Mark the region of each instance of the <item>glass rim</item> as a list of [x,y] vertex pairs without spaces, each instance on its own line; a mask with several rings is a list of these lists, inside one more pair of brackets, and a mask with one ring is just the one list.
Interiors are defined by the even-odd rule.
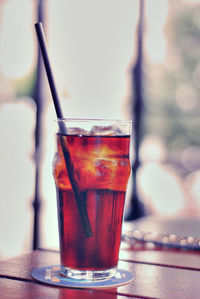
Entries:
[[63,122],[65,121],[78,122],[76,121],[81,122],[97,121],[99,122],[103,121],[108,122],[125,123],[131,123],[134,121],[130,120],[117,119],[101,118],[58,118],[54,120],[57,122]]

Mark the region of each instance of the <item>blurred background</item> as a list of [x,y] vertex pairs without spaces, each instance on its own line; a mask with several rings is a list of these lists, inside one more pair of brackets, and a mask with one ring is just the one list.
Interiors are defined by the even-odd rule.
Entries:
[[34,25],[38,20],[43,22],[47,39],[51,61],[64,114],[69,117],[133,119],[133,142],[131,146],[132,174],[127,196],[125,219],[130,220],[149,215],[159,217],[200,219],[200,49],[200,1],[188,0],[166,1],[147,0],[133,1],[59,0],[0,0],[0,193],[0,259],[16,256],[37,247],[58,249],[56,197],[52,173],[52,163],[54,152],[54,124],[55,114],[48,85],[41,58],[39,54]]

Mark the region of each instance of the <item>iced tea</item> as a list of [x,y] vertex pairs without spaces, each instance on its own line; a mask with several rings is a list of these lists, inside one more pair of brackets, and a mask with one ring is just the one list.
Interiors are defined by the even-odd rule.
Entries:
[[130,136],[126,135],[113,136],[91,135],[66,135],[62,137],[66,138],[71,158],[74,168],[74,174],[79,185],[80,198],[85,206],[93,234],[91,237],[87,237],[84,232],[77,203],[74,197],[64,159],[62,148],[60,141],[60,134],[57,134],[57,153],[54,162],[54,170],[53,170],[57,191],[60,241],[60,247],[61,263],[63,267],[79,270],[95,270],[95,271],[115,268],[117,266],[121,235],[125,195],[128,179],[130,174],[129,151]]

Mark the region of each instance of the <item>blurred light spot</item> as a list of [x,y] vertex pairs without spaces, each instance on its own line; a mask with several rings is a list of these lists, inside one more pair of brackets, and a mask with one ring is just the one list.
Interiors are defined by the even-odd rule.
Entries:
[[179,107],[184,110],[186,111],[195,109],[198,102],[198,96],[194,88],[191,86],[183,83],[182,85],[177,88],[176,93],[176,101]]
[[147,163],[142,166],[139,171],[138,175],[139,189],[139,193],[141,197],[146,204],[150,209],[151,212],[170,216],[177,213],[184,207],[185,203],[185,198],[184,193],[181,187],[181,184],[177,175],[170,169],[158,163],[152,163]]
[[165,38],[162,33],[159,32],[158,31],[156,35],[155,32],[151,31],[149,31],[145,41],[146,48],[150,57],[151,60],[156,63],[162,62],[164,60],[166,53],[166,45]]
[[[200,168],[200,148],[196,146],[191,146],[187,148],[182,152],[181,159],[182,162],[184,167],[188,170],[190,171],[194,171]],[[200,193],[200,190],[199,191]]]
[[155,28],[158,26],[158,25],[163,27],[165,25],[168,15],[168,0],[156,1],[158,0],[147,0],[145,4],[146,10],[145,8],[146,13],[146,17],[148,24],[149,25]]
[[1,26],[0,37],[0,67],[2,74],[8,78],[19,78],[24,76],[30,71],[33,64],[33,53],[35,48],[33,44],[34,40],[33,39],[32,8],[32,1],[23,0],[19,1],[11,0],[5,3],[4,12]]
[[176,72],[180,70],[182,66],[183,62],[182,63],[181,55],[179,55],[175,53],[169,49],[169,55],[167,55],[165,60],[164,63],[165,68],[171,72]]
[[165,37],[163,33],[164,26],[166,22],[168,15],[168,1],[166,0],[160,1],[152,0],[148,0],[150,1],[146,1],[146,38],[145,45],[148,52],[149,57],[153,62],[158,63],[163,61],[165,57],[166,53],[166,44]]
[[21,254],[22,251],[30,250],[30,247],[32,235],[32,217],[31,200],[34,192],[35,172],[35,166],[32,157],[34,149],[34,138],[35,108],[31,99],[29,98],[24,98],[17,101],[7,102],[1,104],[0,131],[1,140],[0,163],[1,199],[0,219],[2,220],[2,225],[0,227],[1,242],[0,250],[4,258],[7,258],[16,255]]
[[162,140],[162,139],[157,136],[152,135],[148,135],[143,141],[141,145],[140,153],[140,157],[142,161],[163,161],[164,158],[166,153],[164,144]]
[[191,173],[187,176],[186,181],[187,184],[190,191],[190,192],[200,207],[200,172],[198,169],[198,171]]

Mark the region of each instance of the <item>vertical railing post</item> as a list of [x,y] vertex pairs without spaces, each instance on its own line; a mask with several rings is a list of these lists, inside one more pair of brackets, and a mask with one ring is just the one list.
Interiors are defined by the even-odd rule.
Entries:
[[131,197],[130,202],[130,208],[126,216],[126,220],[131,220],[136,219],[144,215],[144,211],[143,206],[138,197],[137,190],[137,171],[140,165],[139,154],[139,149],[141,140],[142,130],[142,124],[143,102],[143,73],[142,69],[143,63],[143,39],[144,17],[144,0],[140,0],[140,5],[139,20],[137,30],[137,57],[131,73],[132,77],[132,96],[131,100],[133,124],[134,149],[134,161],[132,166],[133,184]]
[[[35,134],[35,152],[34,156],[35,164],[35,184],[34,199],[32,204],[33,206],[34,217],[33,224],[33,240],[32,249],[34,250],[39,248],[40,240],[40,216],[41,204],[40,189],[40,185],[41,179],[40,181],[41,167],[41,153],[42,119],[43,106],[42,95],[42,86],[41,57],[40,52],[38,46],[38,56],[36,72],[36,77],[35,84],[33,90],[33,98],[35,102],[36,106],[36,111]],[[38,0],[37,14],[38,18],[38,22],[43,22],[43,8],[44,0]]]

